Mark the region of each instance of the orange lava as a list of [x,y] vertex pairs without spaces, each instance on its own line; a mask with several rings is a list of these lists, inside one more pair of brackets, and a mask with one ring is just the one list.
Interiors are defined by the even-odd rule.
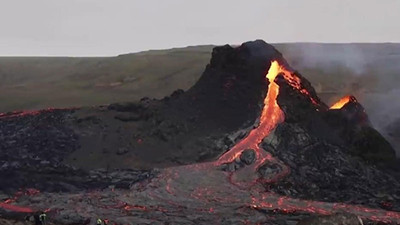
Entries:
[[350,102],[356,102],[356,100],[354,96],[349,96],[351,95],[347,96],[346,96],[342,98],[337,102],[330,107],[330,109],[340,109],[345,105]]
[[0,208],[10,211],[16,212],[27,213],[32,213],[35,211],[28,207],[19,206],[5,203],[0,203]]
[[273,129],[275,129],[278,124],[284,122],[284,114],[277,102],[277,98],[279,94],[279,86],[275,81],[275,79],[280,73],[289,85],[303,94],[309,97],[310,100],[313,104],[318,105],[318,103],[310,94],[306,89],[302,87],[300,78],[286,69],[276,61],[272,61],[266,77],[269,82],[267,97],[264,100],[264,107],[261,116],[259,126],[251,131],[248,136],[237,144],[231,149],[220,157],[217,162],[218,165],[231,162],[236,158],[239,157],[242,152],[247,149],[252,149],[256,150],[257,160],[262,160],[257,163],[259,165],[272,157],[269,153],[260,150],[259,145],[264,138],[268,136]]
[[280,72],[281,73],[283,74],[284,78],[288,83],[291,86],[295,89],[299,90],[299,92],[307,96],[311,101],[314,105],[319,105],[319,104],[311,95],[306,89],[302,87],[300,78],[289,71],[283,68],[282,68]]
[[70,110],[79,109],[75,107],[70,107],[72,108],[49,108],[40,110],[32,111],[16,111],[5,113],[0,113],[0,119],[5,118],[12,118],[30,116],[35,116],[43,113],[50,112],[66,110]]
[[262,159],[268,157],[268,155],[265,151],[261,151],[258,145],[278,124],[284,121],[284,113],[280,108],[276,100],[279,93],[279,87],[275,80],[276,76],[281,73],[285,71],[285,69],[279,65],[278,61],[273,61],[266,76],[269,81],[268,92],[266,97],[264,100],[264,107],[261,114],[260,123],[258,127],[252,130],[246,138],[242,140],[231,149],[219,158],[217,162],[219,164],[229,163],[239,156],[244,150],[249,149],[253,149],[256,151],[257,159]]

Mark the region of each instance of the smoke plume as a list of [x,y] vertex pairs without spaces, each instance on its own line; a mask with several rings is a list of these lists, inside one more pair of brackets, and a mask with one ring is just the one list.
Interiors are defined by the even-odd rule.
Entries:
[[351,94],[356,96],[366,110],[374,127],[384,135],[396,150],[399,157],[400,155],[400,64],[400,44],[391,44],[387,43],[379,44],[328,44],[306,43],[298,43],[286,48],[278,45],[277,47],[284,55],[288,60],[291,65],[305,75],[314,85],[322,98],[327,104],[331,104],[345,95]]

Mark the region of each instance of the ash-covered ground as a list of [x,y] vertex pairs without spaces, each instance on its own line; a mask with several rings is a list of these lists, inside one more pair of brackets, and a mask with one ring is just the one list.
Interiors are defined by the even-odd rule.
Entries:
[[393,148],[371,125],[363,107],[353,98],[336,108],[331,109],[322,102],[309,82],[298,72],[291,68],[280,53],[272,46],[259,40],[245,43],[238,47],[223,46],[213,49],[212,58],[199,81],[187,93],[179,90],[161,100],[145,98],[138,102],[113,104],[105,106],[75,109],[48,109],[36,112],[17,112],[0,114],[0,178],[1,216],[18,220],[35,211],[46,210],[51,221],[57,224],[92,224],[98,217],[117,224],[321,224],[334,221],[338,224],[360,224],[360,218],[366,224],[400,224],[400,194],[399,169]]

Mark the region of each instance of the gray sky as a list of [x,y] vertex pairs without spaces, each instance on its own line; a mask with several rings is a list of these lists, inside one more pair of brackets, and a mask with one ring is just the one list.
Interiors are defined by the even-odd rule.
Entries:
[[249,0],[243,1],[231,0],[66,0],[0,0],[0,55],[50,55],[83,56],[114,55],[151,49],[157,49],[204,44],[236,44],[260,38],[268,42],[400,42],[400,0]]

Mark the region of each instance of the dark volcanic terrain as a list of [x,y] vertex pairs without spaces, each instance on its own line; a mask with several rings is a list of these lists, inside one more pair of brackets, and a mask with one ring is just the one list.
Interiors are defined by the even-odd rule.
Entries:
[[[400,177],[394,149],[372,126],[364,108],[351,96],[339,106],[330,108],[320,100],[310,82],[292,68],[275,48],[260,40],[233,47],[228,45],[214,48],[211,59],[199,81],[187,91],[177,90],[172,95],[159,100],[144,98],[137,102],[118,103],[104,106],[66,109],[49,109],[38,111],[0,114],[0,195],[2,199],[0,216],[17,219],[37,210],[47,210],[52,221],[58,224],[84,224],[98,217],[109,219],[111,224],[321,224],[326,220],[346,221],[350,224],[359,224],[360,218],[367,224],[400,224]],[[309,216],[324,216],[314,219]]]

